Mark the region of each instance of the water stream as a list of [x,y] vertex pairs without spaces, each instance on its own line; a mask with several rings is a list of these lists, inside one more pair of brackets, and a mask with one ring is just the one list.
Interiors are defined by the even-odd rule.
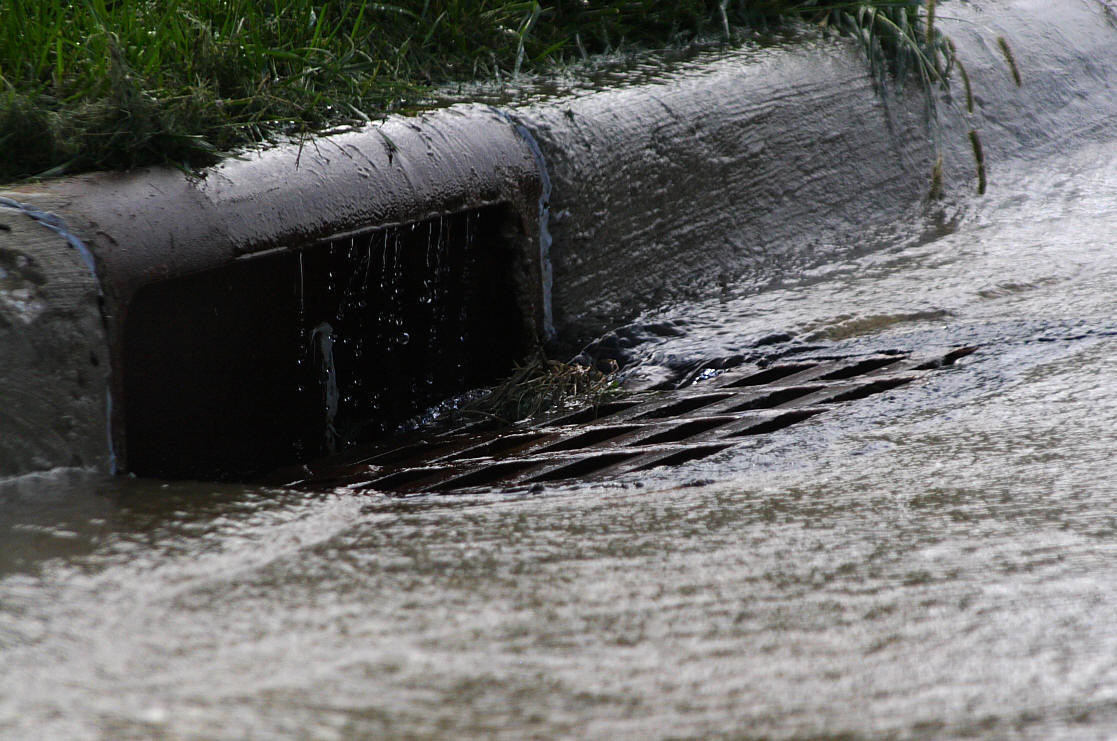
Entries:
[[850,414],[820,417],[692,464],[602,483],[552,487],[538,493],[397,499],[340,492],[298,493],[249,487],[106,477],[68,469],[0,482],[0,737],[92,739],[484,737],[989,738],[1110,738],[1117,730],[1117,484],[1117,250],[1117,144],[1089,144],[1065,158],[1004,166],[988,197],[945,205],[839,261],[802,275],[724,287],[707,302],[671,307],[634,325],[632,384],[677,382],[735,355],[747,358],[819,343],[860,350],[978,344],[979,352],[910,386],[859,402]]

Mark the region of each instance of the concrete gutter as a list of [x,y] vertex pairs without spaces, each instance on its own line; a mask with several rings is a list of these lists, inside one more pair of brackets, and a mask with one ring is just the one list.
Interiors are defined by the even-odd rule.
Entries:
[[[923,210],[935,150],[919,94],[877,96],[859,51],[845,43],[820,41],[758,54],[733,54],[645,86],[588,93],[502,113],[481,106],[466,106],[270,151],[215,167],[200,181],[166,169],[87,177],[0,193],[9,205],[0,212],[0,325],[0,477],[57,465],[110,465],[111,451],[101,431],[108,426],[121,469],[128,470],[122,377],[124,329],[132,299],[145,286],[277,251],[304,250],[335,235],[501,203],[513,210],[520,256],[513,281],[528,335],[548,336],[552,300],[556,347],[566,351],[640,312],[743,281],[760,284],[863,245],[866,232],[904,221]],[[1018,157],[1052,157],[1086,138],[1110,136],[1117,108],[1117,32],[1103,4],[1070,0],[992,0],[977,7],[953,3],[939,23],[956,41],[978,97],[971,119],[953,115],[945,98],[939,142],[947,160],[948,192],[961,199],[973,190],[973,164],[966,133],[972,125],[982,132],[991,187],[996,187],[997,164]],[[995,38],[1009,38],[1024,77],[1023,90],[1012,86]],[[58,214],[65,229],[50,231],[29,209]],[[98,278],[94,280],[74,243],[88,247]],[[101,388],[112,388],[112,414]],[[553,297],[549,295],[547,269],[553,268]]]

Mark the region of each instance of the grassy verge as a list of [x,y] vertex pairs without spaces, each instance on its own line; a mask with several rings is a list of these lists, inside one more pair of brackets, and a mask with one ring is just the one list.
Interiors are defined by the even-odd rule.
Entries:
[[817,23],[860,38],[876,70],[904,76],[914,71],[929,86],[949,65],[952,54],[944,38],[929,24],[926,0],[388,0],[0,0],[0,181],[158,163],[197,167],[214,162],[225,152],[257,142],[376,119],[419,100],[429,86],[452,81],[513,76],[619,47],[657,48],[712,37],[732,39],[744,29],[768,29],[791,22]]

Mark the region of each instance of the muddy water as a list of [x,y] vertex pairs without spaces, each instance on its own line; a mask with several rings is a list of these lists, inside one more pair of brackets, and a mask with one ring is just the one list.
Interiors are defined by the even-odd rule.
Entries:
[[867,235],[848,260],[800,276],[756,275],[702,304],[671,308],[646,324],[675,328],[634,353],[643,363],[633,382],[661,379],[732,354],[785,353],[820,343],[855,351],[974,344],[982,349],[953,368],[694,464],[601,484],[560,487],[537,493],[395,499],[326,491],[313,495],[238,487],[108,479],[66,470],[5,482],[0,489],[0,738],[122,739],[458,737],[1107,738],[1117,734],[1117,278],[1117,146],[1105,144],[1054,162],[1002,167],[989,197],[945,205],[896,231],[920,236]]

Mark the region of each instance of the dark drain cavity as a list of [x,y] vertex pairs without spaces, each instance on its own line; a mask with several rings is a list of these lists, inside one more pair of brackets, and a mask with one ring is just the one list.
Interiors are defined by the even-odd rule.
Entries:
[[796,363],[775,365],[759,372],[750,374],[733,382],[728,386],[735,387],[765,385],[787,377],[816,367],[818,363]]
[[575,450],[592,447],[642,429],[639,425],[618,425],[616,426],[600,427],[565,438],[542,449],[541,452],[550,452],[568,450]]
[[608,417],[631,408],[639,402],[633,401],[613,401],[587,407],[579,411],[562,416],[550,421],[548,425],[557,426],[587,423]]
[[447,460],[456,460],[472,458],[498,457],[522,449],[545,436],[543,432],[533,431],[522,433],[512,433],[490,440],[479,445],[474,445],[447,457]]
[[821,390],[826,387],[818,384],[813,385],[793,386],[771,390],[732,407],[729,411],[744,411],[757,409],[772,408],[782,405]]
[[716,445],[703,445],[684,448],[676,452],[670,453],[662,457],[656,457],[632,470],[641,471],[663,466],[678,466],[705,458],[730,448],[731,444],[718,444]]
[[638,453],[624,452],[611,452],[584,456],[573,461],[527,479],[526,483],[545,482],[587,477],[592,474],[615,466],[638,457]]
[[654,445],[664,443],[682,442],[703,434],[734,421],[735,417],[729,416],[714,417],[695,419],[668,427],[662,431],[642,439],[634,443],[641,445]]
[[824,380],[838,380],[847,379],[881,369],[899,362],[902,358],[892,355],[887,356],[867,358],[847,367],[839,368],[820,377]]
[[732,434],[734,437],[751,436],[772,433],[807,419],[823,411],[817,408],[805,408],[783,413],[752,423]]
[[495,206],[404,225],[350,233],[296,249],[276,251],[217,269],[143,287],[129,307],[124,333],[125,436],[129,469],[137,474],[164,477],[244,478],[283,465],[341,451],[375,439],[423,409],[456,393],[493,382],[528,351],[527,327],[514,288],[518,263],[516,221],[503,206]]
[[760,369],[738,369],[680,391],[646,393],[514,426],[502,431],[479,433],[477,427],[352,451],[347,465],[344,456],[305,466],[299,478],[273,481],[313,489],[342,487],[393,494],[417,492],[453,493],[476,488],[523,487],[552,482],[601,479],[663,466],[680,466],[727,451],[763,435],[795,433],[789,429],[821,414],[837,414],[850,402],[905,386],[975,350],[968,347],[941,353],[899,353],[843,358],[827,358]]
[[674,417],[733,398],[731,393],[722,393],[707,395],[697,395],[681,399],[639,415],[640,419],[660,419]]

